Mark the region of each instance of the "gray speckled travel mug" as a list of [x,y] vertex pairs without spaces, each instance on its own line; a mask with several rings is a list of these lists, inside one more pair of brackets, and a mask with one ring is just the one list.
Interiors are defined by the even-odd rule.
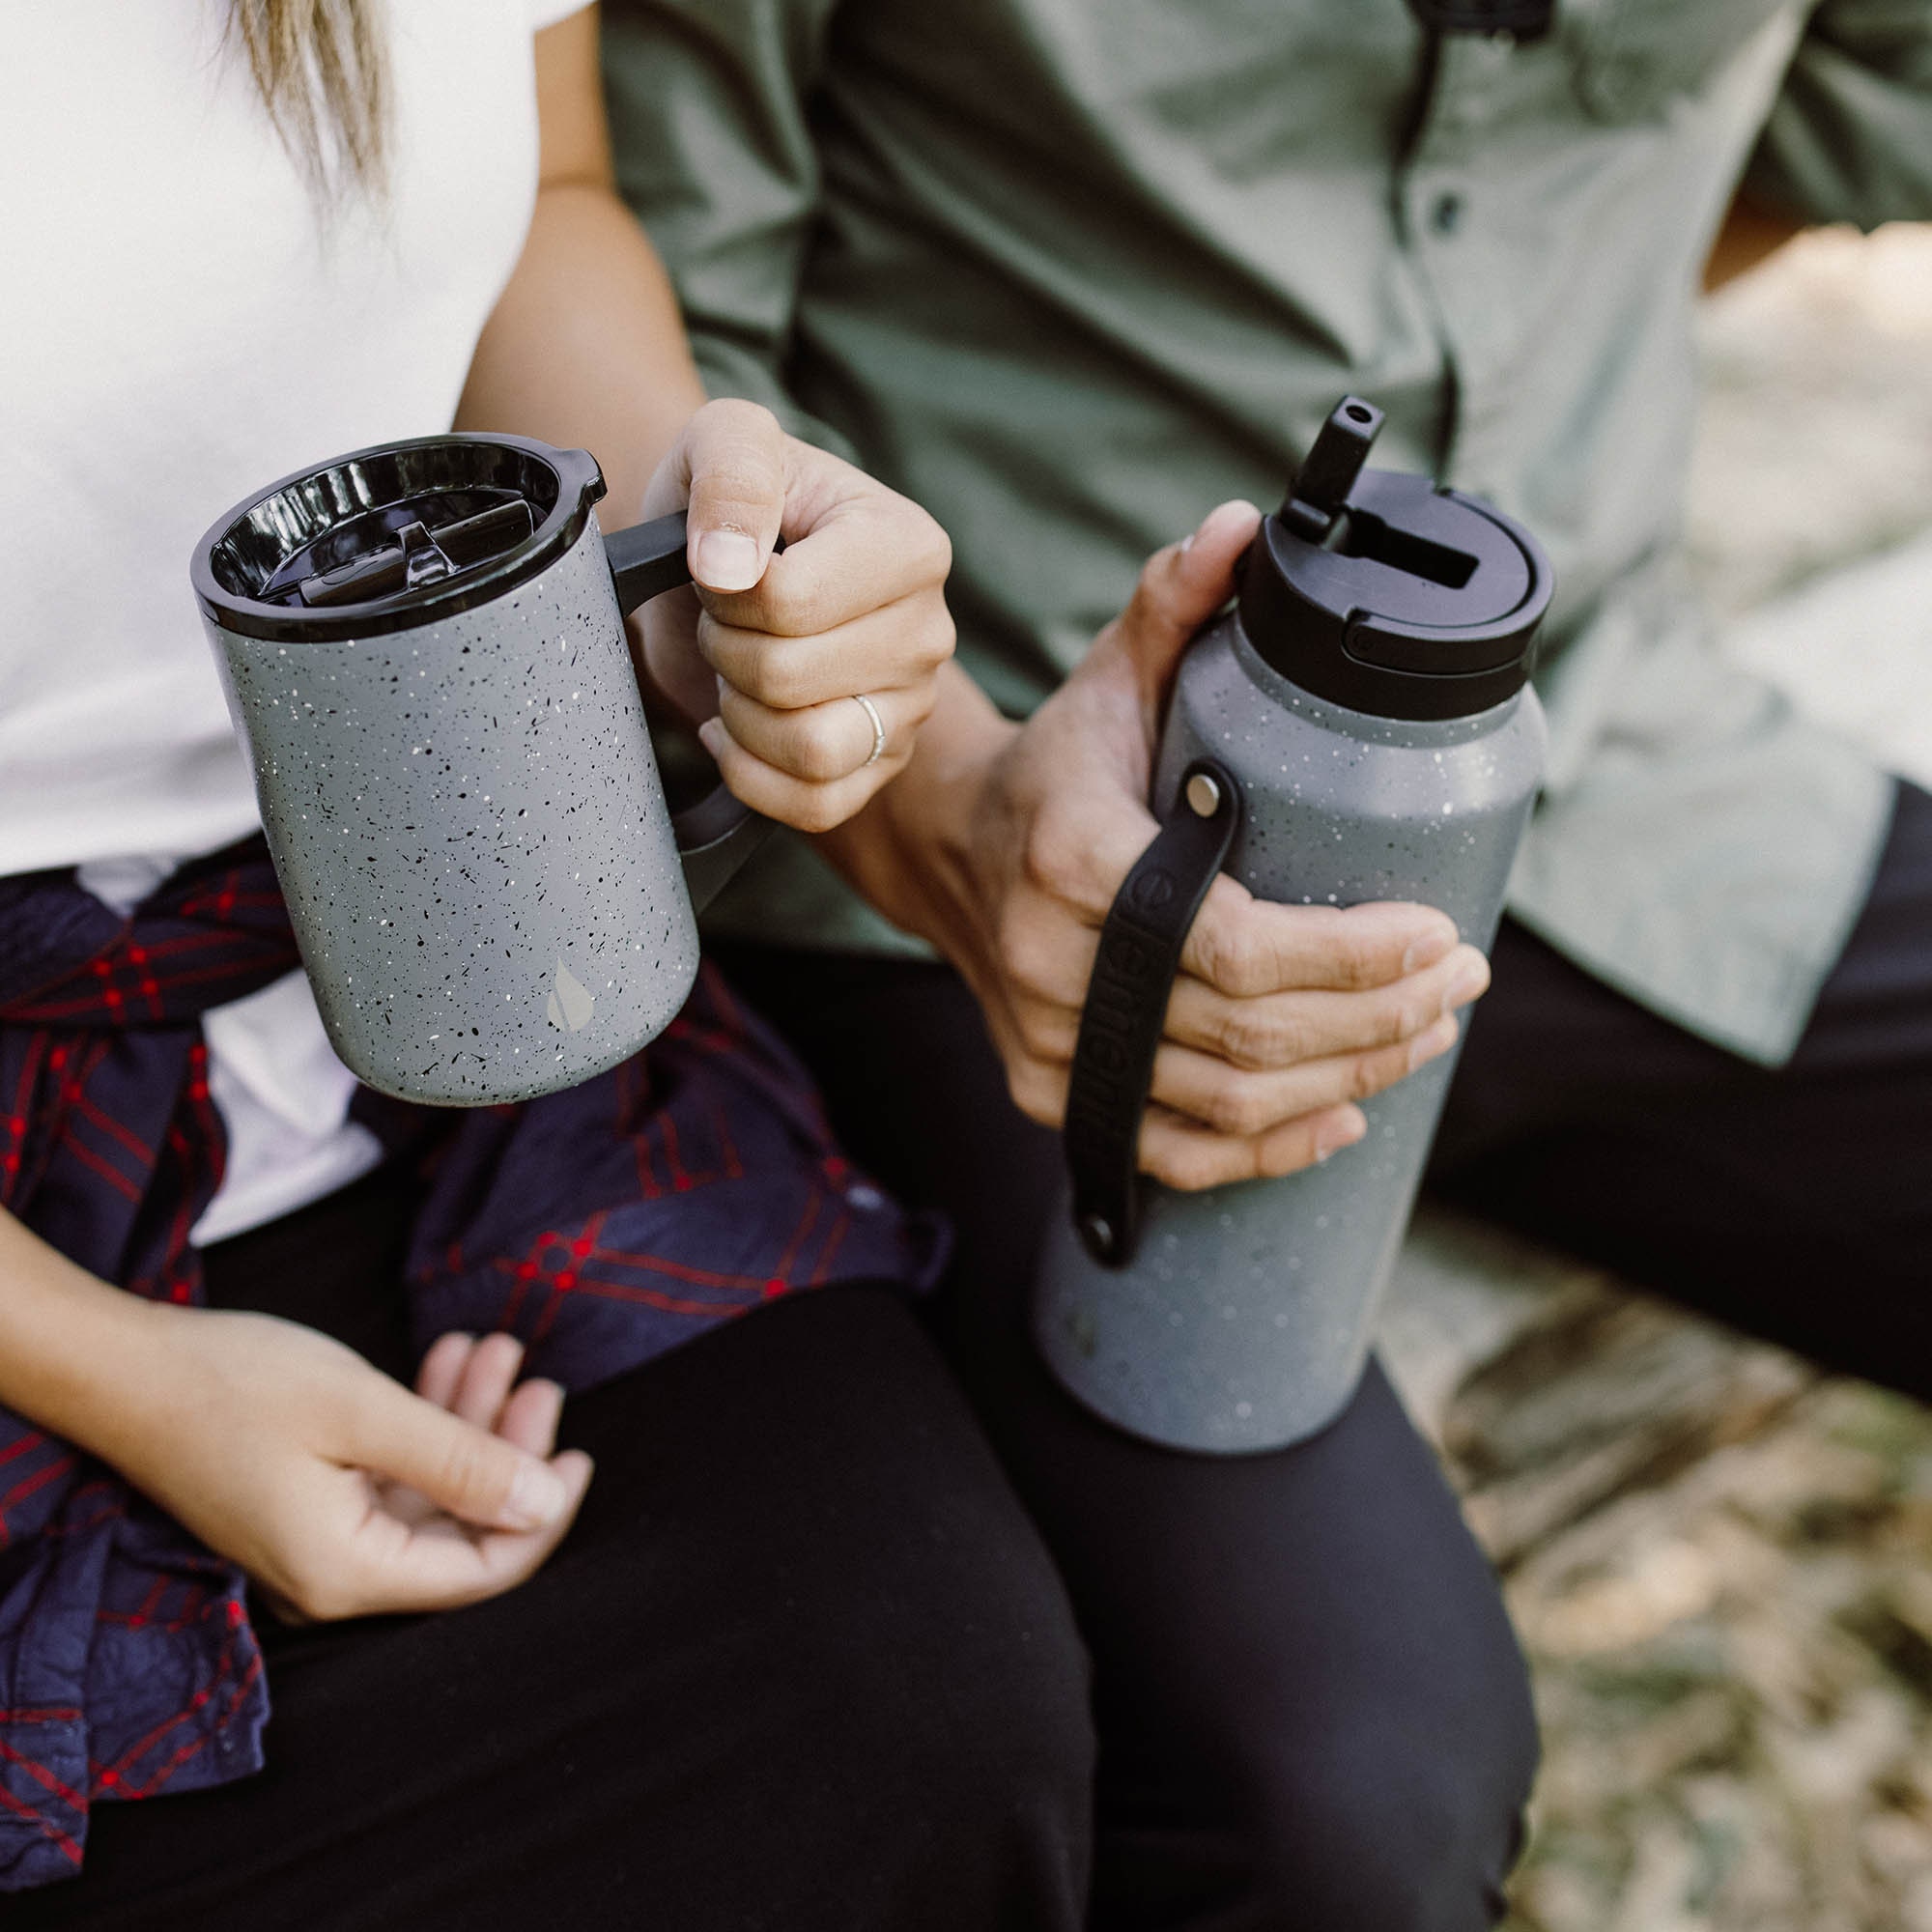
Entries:
[[521,439],[444,436],[363,450],[287,477],[227,514],[197,546],[191,575],[238,727],[250,754],[266,835],[327,1033],[341,1059],[369,1086],[411,1100],[468,1105],[516,1100],[570,1086],[620,1062],[658,1035],[683,1005],[697,970],[698,943],[685,863],[696,852],[713,890],[757,822],[722,788],[675,821],[666,805],[624,630],[623,611],[688,580],[681,515],[603,537],[593,510],[605,485],[593,458]]

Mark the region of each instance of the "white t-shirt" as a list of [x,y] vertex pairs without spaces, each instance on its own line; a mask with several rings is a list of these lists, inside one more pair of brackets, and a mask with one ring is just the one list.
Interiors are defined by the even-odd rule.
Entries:
[[[382,12],[393,116],[389,192],[380,203],[354,192],[325,218],[273,133],[220,0],[65,0],[0,11],[0,875],[77,864],[84,884],[124,905],[174,865],[242,838],[259,824],[248,769],[236,742],[186,576],[191,546],[224,509],[285,472],[360,445],[447,429],[481,328],[520,253],[535,198],[537,129],[531,35],[584,0],[397,0]],[[330,1190],[373,1163],[374,1142],[344,1120],[353,1080],[329,1050],[299,975],[208,1016],[213,1087],[230,1133],[229,1171],[196,1238],[238,1232]]]

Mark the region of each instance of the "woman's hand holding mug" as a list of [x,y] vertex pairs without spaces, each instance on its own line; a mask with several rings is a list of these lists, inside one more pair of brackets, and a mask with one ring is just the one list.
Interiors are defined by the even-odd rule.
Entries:
[[905,765],[936,697],[938,673],[952,652],[954,633],[942,594],[952,556],[946,534],[924,510],[844,462],[784,434],[771,412],[747,401],[711,402],[692,417],[647,490],[641,513],[650,518],[689,505],[688,554],[696,588],[657,597],[633,621],[648,680],[695,722],[733,793],[755,810],[805,832],[823,832],[853,816]]

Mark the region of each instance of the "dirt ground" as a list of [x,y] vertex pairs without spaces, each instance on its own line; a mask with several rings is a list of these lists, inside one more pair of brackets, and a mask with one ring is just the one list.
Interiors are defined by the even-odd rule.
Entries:
[[[1405,1252],[1383,1343],[1415,1410],[1441,1441],[1478,1532],[1499,1565],[1536,1676],[1548,1753],[1509,1932],[1932,1932],[1932,1412],[1863,1383],[1821,1378],[1801,1363],[1483,1230],[1425,1214]],[[1922,782],[1932,783],[1932,228],[1809,236],[1706,305],[1706,381],[1688,534],[1695,566],[1738,656]]]

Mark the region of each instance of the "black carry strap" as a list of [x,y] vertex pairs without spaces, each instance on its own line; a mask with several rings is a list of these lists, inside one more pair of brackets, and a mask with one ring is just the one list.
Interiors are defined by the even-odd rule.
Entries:
[[[704,798],[672,814],[671,827],[694,913],[700,914],[774,831],[774,824],[738,800],[721,781]],[[605,535],[605,550],[620,610],[631,614],[655,596],[692,582],[686,541],[687,512],[679,511]],[[781,534],[774,539],[773,555],[784,553],[786,542]]]
[[1123,881],[1104,923],[1075,1047],[1064,1135],[1076,1226],[1091,1254],[1105,1264],[1122,1266],[1132,1258],[1141,1216],[1136,1147],[1170,995],[1187,934],[1232,843],[1240,818],[1239,787],[1221,766],[1202,758],[1186,767],[1174,811]]

